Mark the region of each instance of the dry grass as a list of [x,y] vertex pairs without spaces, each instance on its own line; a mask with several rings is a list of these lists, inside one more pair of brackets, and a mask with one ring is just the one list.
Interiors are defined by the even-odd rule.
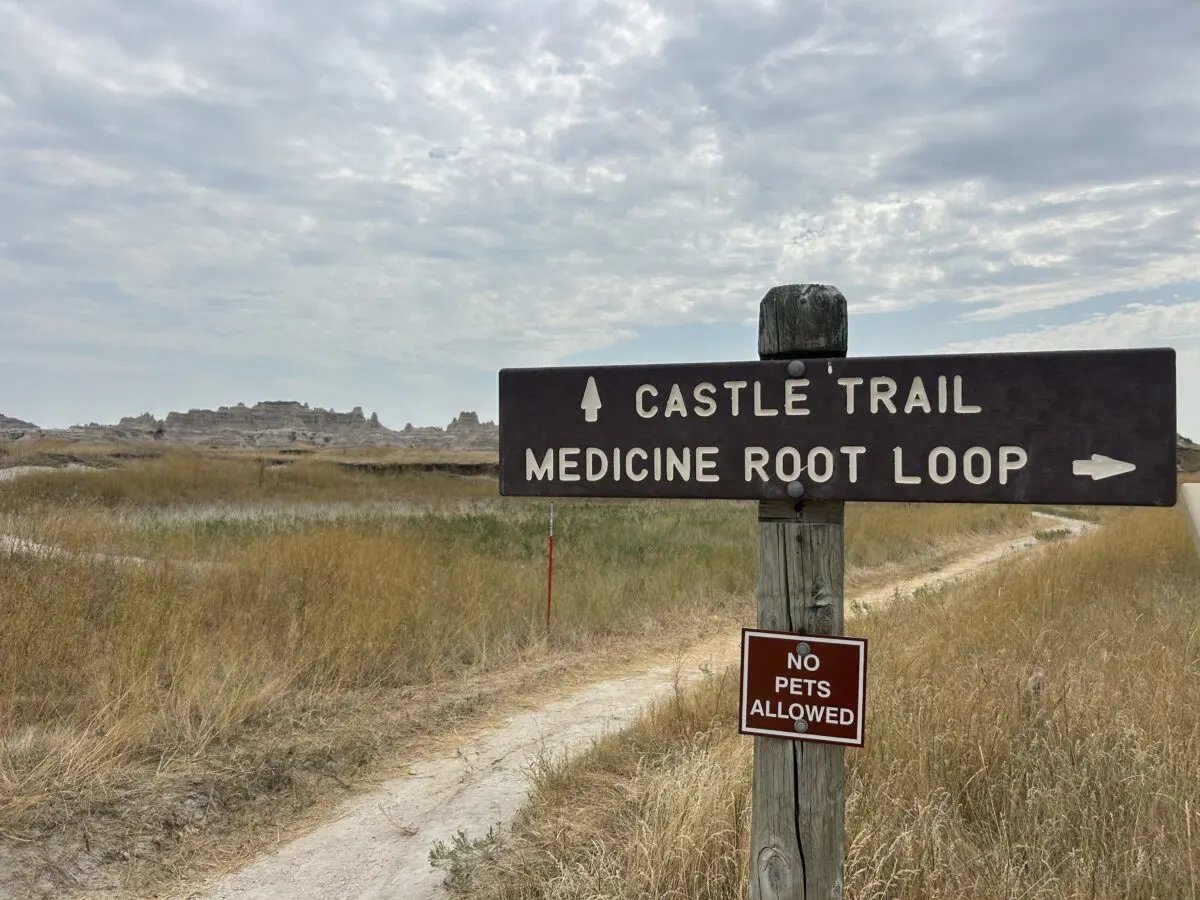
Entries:
[[365,462],[439,463],[443,462],[471,464],[484,463],[498,463],[498,452],[493,450],[445,450],[416,447],[359,447],[357,448],[326,448],[318,451],[318,458],[336,461]]
[[[867,747],[848,753],[846,896],[855,900],[938,898],[1200,898],[1200,584],[1200,568],[1180,510],[1110,511],[1104,531],[1069,544],[1048,547],[1041,558],[1002,568],[976,581],[892,607],[851,627],[872,640]],[[682,693],[570,764],[545,766],[537,775],[535,797],[496,861],[476,866],[474,897],[492,900],[553,896],[567,900],[665,897],[694,900],[746,896],[752,740],[736,734],[736,667],[695,690]]]
[[[74,879],[87,887],[121,878],[135,894],[218,847],[236,855],[238,827],[281,821],[447,721],[475,722],[510,692],[584,656],[595,662],[615,648],[653,649],[667,640],[692,639],[752,617],[754,514],[752,504],[560,502],[556,544],[554,633],[544,637],[546,503],[495,498],[495,482],[438,475],[370,476],[305,461],[276,472],[260,494],[253,461],[174,454],[109,471],[56,473],[0,483],[5,532],[82,552],[121,551],[145,557],[209,560],[220,566],[151,565],[131,567],[0,551],[0,870],[7,839],[45,848],[44,869],[70,873],[51,877],[47,897]],[[1007,534],[1029,526],[1025,511],[996,507],[862,507],[848,514],[847,551],[851,577],[937,551],[944,555],[967,535]],[[338,497],[340,515],[323,518],[278,505],[289,498],[320,511],[320,497]],[[164,510],[158,500],[185,497]]]
[[6,483],[0,493],[0,510],[12,511],[42,504],[106,507],[184,505],[205,502],[367,501],[396,500],[426,502],[450,499],[484,499],[498,496],[495,479],[476,477],[446,477],[443,473],[415,472],[380,474],[346,469],[333,460],[306,457],[274,465],[262,458],[242,455],[222,456],[198,451],[174,450],[155,456],[141,457],[123,466],[92,471],[77,469],[33,473]]
[[192,456],[201,455],[209,459],[287,464],[303,458],[339,463],[353,462],[386,463],[454,463],[473,464],[498,462],[498,452],[490,450],[446,450],[424,447],[332,447],[301,444],[289,449],[251,448],[216,449],[198,446],[148,441],[133,441],[126,443],[85,443],[59,438],[44,438],[30,441],[0,441],[0,468],[34,465],[59,468],[70,464],[98,467],[109,467],[133,460]]
[[0,440],[0,468],[20,466],[37,466],[60,467],[70,465],[83,465],[101,467],[115,466],[129,460],[154,458],[164,453],[161,445],[148,443],[136,444],[86,444],[63,439],[49,438],[32,441],[13,442]]

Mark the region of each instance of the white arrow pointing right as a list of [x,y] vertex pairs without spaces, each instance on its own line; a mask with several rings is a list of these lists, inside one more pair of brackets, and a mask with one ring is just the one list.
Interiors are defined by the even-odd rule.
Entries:
[[1097,480],[1127,473],[1136,470],[1136,465],[1132,463],[1114,459],[1100,454],[1092,454],[1090,459],[1073,460],[1073,474],[1079,476],[1090,476],[1093,480]]

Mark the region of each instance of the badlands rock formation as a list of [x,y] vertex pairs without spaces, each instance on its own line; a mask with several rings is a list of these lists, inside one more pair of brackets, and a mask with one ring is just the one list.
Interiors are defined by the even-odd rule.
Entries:
[[0,414],[0,440],[20,440],[25,434],[38,431],[37,426],[27,422]]
[[1200,471],[1200,445],[1181,435],[1177,435],[1177,455],[1179,470],[1184,471]]
[[476,412],[462,412],[444,429],[436,427],[414,428],[410,423],[400,432],[383,426],[375,413],[365,416],[360,406],[345,414],[293,401],[268,401],[249,406],[240,404],[215,410],[191,409],[185,413],[171,412],[161,421],[150,414],[122,418],[115,427],[96,423],[64,429],[40,429],[29,423],[0,417],[0,439],[23,440],[51,437],[82,442],[117,442],[154,441],[212,447],[281,449],[305,444],[338,447],[387,446],[455,450],[497,450],[499,430],[494,422],[480,422]]

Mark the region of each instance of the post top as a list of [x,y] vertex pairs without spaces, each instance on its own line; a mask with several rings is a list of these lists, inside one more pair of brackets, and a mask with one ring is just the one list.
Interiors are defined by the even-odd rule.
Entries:
[[760,360],[806,357],[845,357],[848,344],[847,298],[834,286],[821,284],[790,284],[771,288],[760,302],[758,339]]

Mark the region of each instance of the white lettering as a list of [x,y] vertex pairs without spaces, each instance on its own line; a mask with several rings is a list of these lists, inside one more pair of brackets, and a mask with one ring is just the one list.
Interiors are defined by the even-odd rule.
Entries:
[[695,466],[696,482],[719,482],[719,476],[712,471],[715,467],[717,460],[705,458],[710,455],[715,456],[720,449],[716,447],[698,447],[695,453]]
[[785,384],[785,415],[791,416],[796,415],[808,415],[811,411],[806,407],[797,407],[796,403],[804,403],[807,399],[807,394],[800,392],[797,388],[810,386],[809,379],[800,378],[798,379],[786,379]]
[[903,463],[902,458],[903,452],[901,447],[894,447],[894,483],[899,484],[917,484],[921,482],[920,477],[915,475],[909,476],[903,474]]
[[[824,716],[827,711],[827,707],[813,706],[807,706],[799,704],[793,704],[792,707],[799,711],[793,712],[792,718],[804,718],[810,722],[820,723],[824,720]],[[792,712],[791,708],[788,712]]]
[[[955,454],[949,447],[939,446],[930,452],[928,469],[931,480],[939,484],[946,484],[952,481],[956,474],[957,458]],[[941,471],[938,462],[939,458],[945,459],[945,471]]]
[[981,407],[977,405],[964,406],[962,393],[963,389],[963,380],[962,376],[956,375],[953,380],[954,388],[954,411],[957,413],[977,413],[981,412]]
[[619,481],[621,477],[621,450],[618,448],[614,448],[613,453],[613,475],[614,481]]
[[1019,446],[1002,446],[1000,450],[999,475],[999,484],[1008,484],[1008,473],[1020,469],[1028,462],[1027,452]]
[[[982,447],[975,446],[967,450],[963,458],[963,474],[966,480],[973,484],[983,484],[989,480],[991,473],[992,461],[990,453]],[[981,459],[981,472],[976,472],[972,463],[972,459]]]
[[[596,481],[602,479],[607,472],[608,466],[608,461],[607,457],[601,449],[590,447],[585,450],[585,464],[586,479],[589,481]],[[593,462],[598,462],[600,467],[598,471],[593,467]]]
[[662,451],[660,447],[655,447],[653,450],[653,477],[655,482],[662,482]]
[[691,453],[690,448],[683,448],[681,458],[673,448],[667,448],[666,475],[668,481],[674,480],[674,474],[678,473],[682,481],[690,481]]
[[837,383],[845,387],[846,391],[846,414],[853,414],[855,397],[853,389],[863,383],[864,379],[861,377],[844,377],[837,379]]
[[687,410],[679,384],[673,384],[670,391],[664,412],[664,419],[674,413],[687,417]]
[[[786,482],[796,481],[803,469],[803,462],[799,451],[793,447],[788,446],[780,449],[776,454],[775,465],[776,476]],[[789,460],[790,466],[785,470],[784,464],[785,459]]]
[[796,653],[788,652],[787,669],[801,669],[805,671],[815,671],[819,669],[820,665],[820,658],[814,654],[810,653],[799,655]]
[[858,456],[866,450],[865,446],[846,446],[839,448],[839,452],[848,456],[849,481],[856,484],[858,472],[857,466],[858,462]]
[[947,377],[943,375],[938,377],[938,409],[939,413],[945,413],[947,410],[948,395],[947,386]]
[[526,455],[526,480],[531,481],[536,477],[539,481],[544,477],[553,481],[553,468],[554,452],[551,448],[547,450],[540,464],[537,460],[532,449],[527,448]]
[[[756,697],[751,703],[749,715],[784,720],[804,720],[811,723],[825,723],[831,725],[852,725],[855,721],[855,711],[844,707],[832,706],[812,705],[797,701],[786,704],[782,701],[765,701]],[[800,679],[806,683],[809,679]]]
[[580,448],[560,448],[558,455],[559,480],[566,482],[580,481],[580,475],[574,472],[575,467],[579,464],[578,460],[574,459],[574,455],[580,452]]
[[785,691],[795,696],[812,696],[817,695],[827,699],[830,695],[830,687],[829,682],[815,679],[794,677],[789,679],[785,676],[775,676],[775,692],[779,693]]
[[754,381],[754,412],[755,416],[760,417],[774,416],[778,414],[778,409],[763,408],[762,403],[762,386],[760,381]]
[[[824,447],[814,447],[808,453],[808,478],[819,483],[824,483],[832,477],[834,469],[834,460],[832,452]],[[820,474],[818,474],[817,461],[822,460]]]
[[703,381],[694,388],[693,395],[698,405],[694,409],[696,416],[707,417],[713,415],[717,409],[717,404],[713,395],[716,389],[715,385]]
[[750,482],[753,474],[757,472],[759,478],[764,482],[770,480],[765,467],[769,459],[769,452],[763,447],[746,447],[744,452],[745,462],[745,481]]
[[932,411],[930,402],[921,378],[917,376],[913,380],[904,409],[905,414],[910,413],[915,407],[920,406],[924,412],[928,413]]
[[880,404],[885,405],[888,411],[893,414],[897,411],[892,399],[896,392],[897,385],[893,378],[886,377],[873,377],[870,381],[870,402],[872,415],[877,413]]
[[643,406],[643,396],[647,394],[653,397],[658,397],[658,390],[652,385],[644,384],[637,388],[635,395],[636,412],[643,418],[652,418],[657,412],[659,407],[655,404],[648,409]]
[[633,458],[638,455],[642,460],[646,460],[648,455],[644,449],[638,448],[631,448],[626,454],[626,476],[631,480],[635,482],[642,482],[647,476],[647,472],[644,467],[636,474],[633,468]]
[[727,381],[723,383],[724,387],[730,390],[731,412],[732,416],[739,416],[739,394],[740,390],[746,387],[748,382],[739,380],[737,381]]

